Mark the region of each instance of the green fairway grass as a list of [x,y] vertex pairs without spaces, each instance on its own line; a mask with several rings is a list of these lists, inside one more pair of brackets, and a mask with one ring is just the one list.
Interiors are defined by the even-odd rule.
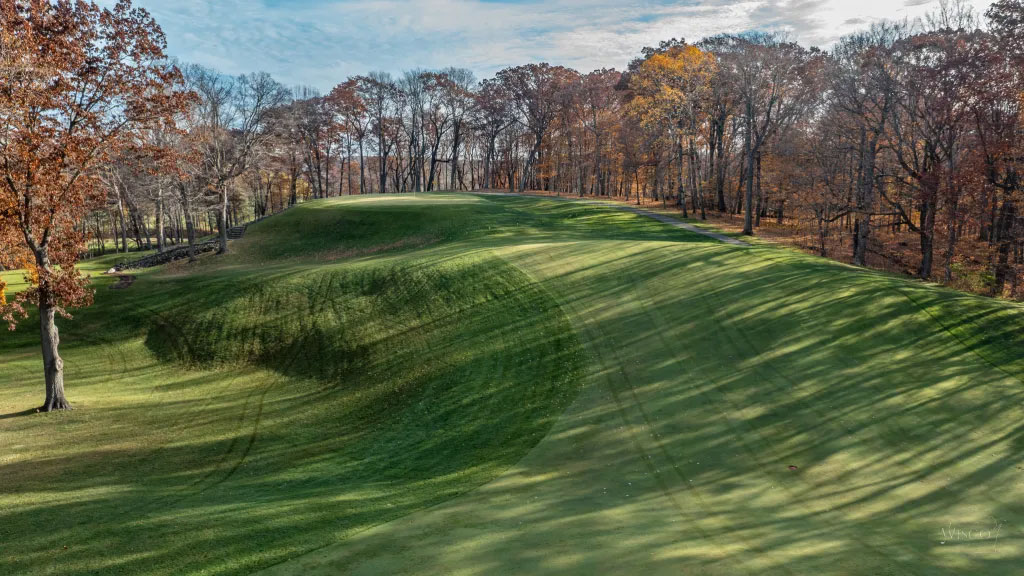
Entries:
[[0,273],[0,278],[7,286],[6,290],[8,294],[15,294],[27,288],[27,284],[22,271],[5,271]]
[[637,215],[557,200],[461,195],[320,200],[254,225],[228,256],[141,273],[132,288],[112,292],[109,277],[97,280],[97,304],[63,325],[71,414],[18,415],[42,400],[35,325],[0,337],[0,574],[241,574],[263,569],[275,574],[962,574],[1015,575],[1024,562],[1024,307],[843,265],[771,246],[730,246]]

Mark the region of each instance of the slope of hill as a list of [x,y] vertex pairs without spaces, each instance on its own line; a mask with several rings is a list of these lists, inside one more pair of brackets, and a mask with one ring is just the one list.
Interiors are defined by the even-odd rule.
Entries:
[[[113,293],[101,285],[98,303],[66,326],[70,398],[82,408],[69,414],[0,419],[0,565],[19,573],[244,573],[266,566],[274,573],[375,574],[627,573],[774,574],[1016,574],[1024,553],[1024,341],[1024,308],[835,263],[773,247],[733,247],[637,215],[553,200],[452,195],[334,200],[312,203],[253,227],[232,256],[195,267],[143,273],[130,289]],[[0,414],[14,413],[38,400],[36,353],[28,330],[0,339]]]

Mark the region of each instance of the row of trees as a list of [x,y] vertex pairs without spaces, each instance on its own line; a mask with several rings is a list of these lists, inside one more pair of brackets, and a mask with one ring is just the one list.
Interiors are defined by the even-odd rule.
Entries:
[[95,249],[164,248],[171,242],[194,246],[198,236],[217,233],[225,253],[229,227],[309,199],[339,195],[503,188],[618,197],[680,206],[686,215],[742,215],[744,233],[753,234],[767,218],[807,232],[823,256],[844,256],[860,266],[897,260],[923,277],[953,281],[957,275],[976,274],[990,293],[1019,295],[1024,256],[1024,225],[1020,213],[1024,78],[1024,2],[999,0],[981,20],[963,4],[951,1],[923,22],[879,24],[842,40],[830,51],[807,48],[771,32],[715,36],[694,44],[674,39],[644,50],[624,71],[602,70],[586,73],[541,63],[510,67],[481,82],[465,69],[415,70],[396,77],[380,72],[349,78],[324,95],[308,88],[288,90],[265,73],[229,77],[203,67],[168,63],[162,31],[147,13],[122,0],[113,10],[65,0],[18,0],[1,3],[0,60],[0,266],[28,268],[36,286],[8,303],[0,286],[0,310],[12,327],[28,303],[40,305],[47,377],[47,409],[66,408],[53,314],[89,301],[89,291],[73,265],[90,239]]
[[[674,204],[703,218],[710,212],[743,215],[743,232],[752,235],[766,217],[803,231],[821,255],[845,257],[856,264],[911,268],[922,278],[950,281],[969,275],[991,294],[1020,294],[1022,222],[1019,212],[1024,44],[1021,0],[1004,0],[991,6],[983,23],[964,3],[948,2],[923,22],[883,23],[841,40],[830,52],[808,49],[777,34],[719,35],[694,44],[675,39],[645,50],[624,72],[600,70],[585,74],[559,66],[532,64],[508,68],[479,83],[468,70],[410,71],[397,78],[381,72],[349,78],[324,96],[310,89],[287,91],[264,74],[231,79],[194,66],[184,67],[184,86],[199,96],[178,125],[175,182],[165,182],[167,172],[126,160],[109,180],[132,185],[111,185],[107,211],[92,220],[118,230],[125,250],[129,236],[149,248],[153,228],[162,246],[161,222],[169,219],[174,242],[196,223],[224,232],[232,223],[281,209],[300,200],[343,194],[498,188],[612,196]],[[166,134],[148,136],[159,148]]]

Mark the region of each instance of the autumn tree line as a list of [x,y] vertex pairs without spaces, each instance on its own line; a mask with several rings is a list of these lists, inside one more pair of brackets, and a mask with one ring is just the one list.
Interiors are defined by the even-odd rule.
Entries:
[[842,39],[829,51],[805,48],[773,32],[720,35],[692,44],[675,39],[647,49],[622,72],[604,69],[588,73],[542,63],[510,67],[480,82],[466,69],[416,70],[396,76],[380,72],[351,77],[324,95],[308,88],[286,89],[264,74],[231,78],[197,66],[182,66],[183,87],[197,96],[172,134],[139,133],[146,146],[174,149],[175,166],[169,170],[136,149],[103,168],[109,200],[81,224],[100,251],[113,242],[120,250],[158,248],[224,229],[308,199],[339,195],[492,189],[606,196],[675,205],[701,219],[710,213],[741,215],[743,232],[753,234],[766,218],[799,230],[816,252],[856,263],[912,271],[923,278],[949,282],[968,276],[971,289],[996,295],[1020,296],[1024,258],[1020,195],[1022,69],[1024,62],[1021,1],[1003,0],[981,17],[962,4],[949,2],[921,22],[881,23]]
[[0,314],[13,326],[31,303],[40,307],[47,382],[46,410],[66,407],[54,315],[88,302],[91,295],[73,263],[85,254],[196,245],[203,236],[217,237],[225,253],[229,228],[307,200],[341,195],[494,189],[612,197],[677,207],[687,216],[736,219],[748,235],[772,223],[800,231],[817,252],[861,265],[902,268],[927,279],[963,284],[993,295],[1020,297],[1024,270],[1024,220],[1020,210],[1024,145],[1024,1],[999,0],[983,16],[953,0],[922,21],[880,23],[842,39],[828,51],[802,46],[777,33],[723,34],[692,43],[674,39],[643,50],[625,71],[603,69],[587,73],[544,63],[509,67],[482,81],[466,69],[415,70],[396,76],[381,71],[350,77],[328,92],[286,87],[264,72],[237,76],[168,60],[163,32],[147,12],[121,0],[113,10],[68,0],[0,0],[0,267],[29,269],[34,287],[8,302],[0,283]]

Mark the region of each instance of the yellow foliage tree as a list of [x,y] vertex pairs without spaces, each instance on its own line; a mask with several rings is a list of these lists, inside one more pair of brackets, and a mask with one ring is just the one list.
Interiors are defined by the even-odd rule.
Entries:
[[[705,115],[701,112],[706,109],[711,92],[711,83],[716,71],[716,60],[712,54],[692,45],[678,44],[652,53],[636,67],[630,79],[630,87],[635,95],[629,106],[645,128],[664,133],[676,148],[678,155],[679,185],[679,201],[686,215],[686,181],[704,218],[703,192],[696,143],[702,132],[701,128]],[[687,169],[684,178],[684,164]]]

